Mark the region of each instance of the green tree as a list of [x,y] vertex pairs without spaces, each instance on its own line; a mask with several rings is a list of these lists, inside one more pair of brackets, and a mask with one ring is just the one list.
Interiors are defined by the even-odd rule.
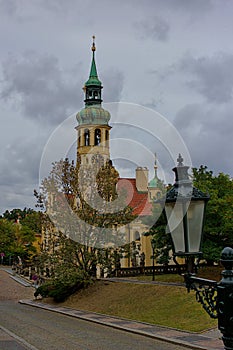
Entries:
[[35,235],[33,231],[29,228],[20,224],[9,221],[5,219],[0,219],[0,246],[3,253],[5,254],[6,258],[10,257],[16,259],[18,255],[23,259],[27,260],[35,253],[35,249],[33,243],[35,240]]
[[[151,225],[149,231],[145,232],[145,236],[151,236],[151,241],[152,239],[155,243],[155,254],[156,262],[160,264],[167,265],[169,262],[171,258],[171,254],[170,254],[172,247],[172,242],[170,234],[166,233],[166,221],[165,216],[161,210],[161,205],[156,203],[154,203],[152,209],[152,217],[157,218],[156,222],[152,225]],[[147,225],[147,221],[150,226],[151,221],[147,219],[143,222]]]
[[204,257],[211,265],[214,261],[218,261],[220,256],[221,251],[226,245],[233,246],[233,218],[232,214],[233,210],[233,183],[232,179],[228,174],[220,173],[214,177],[212,170],[210,172],[206,166],[202,166],[198,169],[194,167],[193,174],[194,185],[204,192],[208,192],[210,196],[210,199],[207,205],[205,219],[203,239],[203,249]]
[[[118,173],[110,162],[93,173],[77,165],[67,159],[54,163],[49,177],[43,180],[39,193],[36,193],[39,205],[43,204],[46,209],[46,214],[54,225],[54,232],[63,234],[62,243],[57,250],[56,254],[60,254],[58,262],[62,255],[62,262],[71,260],[73,265],[91,275],[95,269],[97,261],[99,249],[103,249],[106,244],[113,247],[121,244],[122,236],[120,232],[121,226],[126,224],[134,218],[131,208],[122,206],[121,200],[118,200],[116,190],[116,183],[118,179]],[[68,255],[67,259],[63,258]]]
[[14,224],[14,239],[12,243],[12,248],[14,255],[18,255],[19,256],[25,261],[30,259],[36,252],[36,250],[34,246],[33,245],[33,241],[34,243],[36,239],[35,236],[35,232],[28,227],[17,223],[18,224]]
[[9,255],[13,254],[12,246],[12,242],[14,235],[14,227],[13,223],[8,221],[5,219],[1,219],[0,222],[0,248],[1,252],[0,253],[4,253],[6,257],[11,256]]
[[[193,186],[210,195],[210,199],[207,204],[205,216],[202,247],[203,257],[209,264],[212,264],[219,261],[220,254],[223,248],[228,245],[233,247],[233,182],[231,177],[227,174],[221,173],[215,176],[212,171],[208,170],[207,166],[202,165],[198,169],[193,167]],[[172,243],[170,235],[165,233],[166,227],[166,221],[164,215],[159,213],[159,207],[154,203],[152,213],[152,217],[159,217],[157,221],[152,225],[150,225],[150,218],[146,218],[145,224],[146,222],[151,228],[145,235],[151,235],[156,243],[156,250],[155,254],[159,263],[166,263],[170,260],[169,252],[172,246]]]
[[25,226],[32,230],[35,234],[41,234],[42,228],[42,216],[43,214],[41,212],[32,210],[28,213],[20,220],[20,224],[23,226]]
[[7,210],[5,211],[1,217],[2,218],[4,218],[10,221],[16,222],[19,219],[23,219],[28,215],[34,213],[34,210],[30,208],[26,208],[26,206],[23,210],[18,208],[16,209],[12,209],[11,211]]

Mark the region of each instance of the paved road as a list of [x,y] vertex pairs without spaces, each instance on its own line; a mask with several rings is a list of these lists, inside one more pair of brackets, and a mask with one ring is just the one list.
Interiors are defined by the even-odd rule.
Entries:
[[[143,350],[149,350],[153,349],[160,350],[183,350],[187,348],[171,344],[146,337],[130,333],[104,326],[81,320],[60,314],[19,304],[17,300],[27,297],[32,294],[32,288],[19,285],[16,281],[12,280],[6,272],[0,270],[0,325],[12,335],[17,335],[17,339],[18,347],[15,345],[10,349],[30,349],[29,343],[32,345],[31,349],[35,350],[118,350]],[[18,339],[24,339],[24,345],[19,346]],[[0,350],[4,349],[0,340]]]

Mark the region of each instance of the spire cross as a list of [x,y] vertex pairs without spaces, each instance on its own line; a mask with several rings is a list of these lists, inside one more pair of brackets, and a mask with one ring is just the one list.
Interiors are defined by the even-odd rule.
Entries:
[[95,36],[94,35],[92,36],[93,40],[92,48],[93,54],[95,50],[96,52],[95,41]]

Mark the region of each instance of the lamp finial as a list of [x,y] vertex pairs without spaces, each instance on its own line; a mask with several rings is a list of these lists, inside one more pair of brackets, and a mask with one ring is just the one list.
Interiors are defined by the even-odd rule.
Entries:
[[183,160],[184,160],[180,153],[179,154],[179,155],[177,159],[178,165],[179,166],[183,166]]

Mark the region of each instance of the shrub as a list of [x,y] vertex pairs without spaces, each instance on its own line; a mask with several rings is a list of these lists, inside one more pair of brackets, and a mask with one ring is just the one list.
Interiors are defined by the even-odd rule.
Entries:
[[35,292],[34,295],[36,297],[40,295],[41,295],[42,298],[45,298],[50,296],[50,294],[54,287],[52,283],[53,282],[45,282],[45,283],[38,287]]
[[34,294],[35,298],[36,297],[41,294],[42,298],[51,297],[53,298],[55,302],[61,302],[65,301],[68,297],[77,291],[86,287],[91,283],[90,277],[81,271],[69,269],[66,271],[62,270],[60,274],[57,273],[55,278],[50,281],[45,283],[39,287],[37,289]]

